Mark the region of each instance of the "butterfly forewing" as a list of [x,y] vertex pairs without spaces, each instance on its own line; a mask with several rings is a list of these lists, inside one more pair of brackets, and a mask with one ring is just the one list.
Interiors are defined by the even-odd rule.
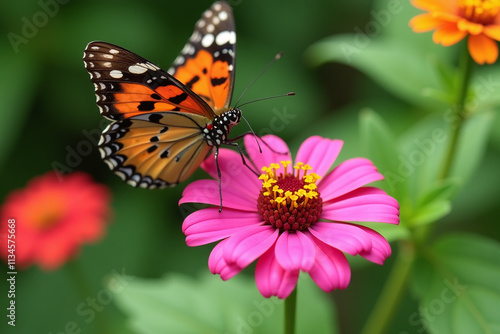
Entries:
[[180,111],[204,116],[208,118],[213,118],[214,114],[211,108],[195,94],[194,94],[175,78],[147,60],[125,49],[109,43],[101,42],[92,42],[87,45],[84,54],[84,63],[94,85],[97,103],[102,115],[114,120],[118,120],[146,113],[162,111]]
[[231,7],[226,2],[215,2],[208,10],[204,12],[195,26],[195,30],[168,72],[192,90],[212,107],[218,116],[229,109],[234,84],[236,41],[235,25]]

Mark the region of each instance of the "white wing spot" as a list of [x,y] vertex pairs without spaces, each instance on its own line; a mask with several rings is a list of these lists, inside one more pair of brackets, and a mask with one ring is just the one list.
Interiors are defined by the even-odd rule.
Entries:
[[207,32],[211,33],[213,32],[215,28],[213,24],[209,24],[206,29],[207,29]]
[[109,71],[111,72],[109,73],[112,78],[119,79],[123,77],[123,73],[121,71],[117,70],[111,70],[113,71]]
[[228,16],[227,12],[225,11],[221,11],[218,15],[220,20],[223,21],[227,20]]
[[144,73],[149,69],[140,65],[130,65],[128,69],[130,73],[136,74],[140,74]]
[[208,10],[206,12],[205,10],[204,16],[208,18],[212,16],[213,15],[212,11]]
[[180,65],[184,63],[185,59],[183,56],[179,56],[175,59],[174,64],[176,65]]
[[191,41],[195,42],[195,43],[200,41],[201,40],[201,36],[202,36],[198,31],[194,31],[190,38]]
[[236,36],[234,32],[235,31],[223,31],[218,34],[215,40],[216,44],[219,45],[223,45],[227,43],[234,44],[236,43]]
[[89,58],[93,58],[94,56],[94,54],[88,54],[87,58],[88,57]]
[[222,6],[218,3],[216,4],[215,4],[213,8],[217,11],[220,11]]
[[212,23],[215,25],[218,25],[220,23],[220,19],[217,17],[213,17]]
[[106,67],[110,67],[113,65],[109,62],[106,62],[102,64]]
[[103,54],[103,57],[109,59],[113,59],[113,55],[109,54]]
[[229,72],[230,71],[233,71],[234,67],[231,63],[228,67]]
[[95,78],[100,78],[101,76],[101,74],[99,72],[95,71],[94,74]]
[[91,49],[95,50],[99,50],[100,48],[97,46],[92,46]]
[[108,51],[112,54],[118,54],[119,52],[119,51],[115,49],[111,49]]
[[115,174],[119,177],[124,181],[126,180],[126,176],[123,172],[119,171],[115,171]]
[[201,41],[202,46],[206,48],[213,44],[214,38],[214,36],[212,34],[208,34],[204,36]]
[[202,28],[206,25],[206,21],[204,20],[199,20],[197,24],[198,28]]

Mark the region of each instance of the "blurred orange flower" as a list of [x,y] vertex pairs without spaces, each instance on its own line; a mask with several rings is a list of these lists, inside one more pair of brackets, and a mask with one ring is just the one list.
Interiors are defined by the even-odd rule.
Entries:
[[468,50],[474,60],[481,65],[485,63],[492,64],[498,59],[498,47],[496,41],[500,41],[500,0],[412,0],[411,3],[416,7],[429,12],[418,15],[410,21],[410,27],[416,32],[424,32],[434,30],[433,39],[434,42],[445,46],[449,46],[457,43],[467,36]]
[[[105,224],[110,215],[109,203],[110,197],[108,189],[104,186],[93,182],[87,174],[80,172],[65,176],[61,181],[55,173],[49,173],[35,178],[23,189],[10,192],[0,210],[0,233],[2,237],[0,241],[0,256],[7,261],[9,255],[15,254],[15,267],[24,268],[36,263],[44,270],[54,270],[63,265],[67,260],[76,255],[81,244],[97,241],[102,237],[105,231]],[[7,237],[15,232],[15,250],[8,252]],[[8,225],[16,226],[13,232]],[[8,223],[15,221],[14,225]]]

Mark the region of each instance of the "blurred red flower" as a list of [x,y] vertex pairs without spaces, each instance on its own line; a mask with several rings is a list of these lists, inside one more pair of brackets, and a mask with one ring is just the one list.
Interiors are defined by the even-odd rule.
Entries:
[[12,191],[7,197],[0,210],[0,257],[7,261],[8,256],[14,252],[8,252],[7,241],[7,235],[12,234],[8,225],[15,220],[15,258],[15,267],[24,268],[37,263],[43,270],[54,270],[58,268],[71,258],[77,255],[80,245],[97,241],[102,237],[105,231],[105,225],[110,215],[109,203],[110,199],[110,192],[105,186],[95,183],[87,174],[80,172],[73,173],[60,180],[56,174],[52,172],[32,179],[24,189]]

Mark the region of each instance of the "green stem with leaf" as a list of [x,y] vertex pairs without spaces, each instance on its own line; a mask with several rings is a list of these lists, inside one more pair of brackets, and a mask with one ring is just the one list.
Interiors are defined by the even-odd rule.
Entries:
[[[433,224],[429,224],[417,229],[412,229],[412,240],[401,240],[398,255],[373,310],[368,319],[362,332],[364,334],[381,334],[386,332],[405,292],[407,288],[410,275],[416,256],[416,251],[417,247],[424,245],[430,233]],[[450,124],[450,130],[449,143],[441,170],[438,176],[438,180],[441,181],[449,177],[456,154],[459,137],[465,119],[466,111],[466,100],[474,65],[474,62],[470,56],[466,45],[464,45],[464,52],[461,59],[460,68],[460,80],[457,86],[455,104],[452,106],[453,110],[452,124]]]

